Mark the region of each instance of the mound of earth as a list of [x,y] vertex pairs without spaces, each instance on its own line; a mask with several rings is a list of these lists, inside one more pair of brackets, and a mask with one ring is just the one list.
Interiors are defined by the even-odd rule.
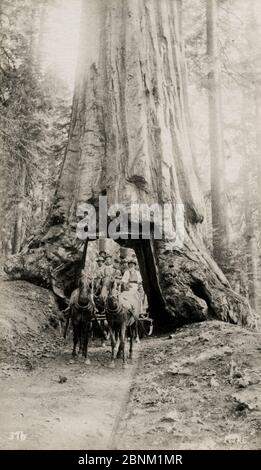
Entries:
[[59,324],[59,313],[53,295],[47,290],[24,281],[9,281],[2,276],[0,282],[0,356],[1,360],[9,363],[20,361],[27,363],[28,367],[33,367],[33,363],[37,358],[55,351],[61,340]]
[[131,395],[125,417],[114,439],[114,447],[128,449],[261,449],[261,352],[260,331],[252,331],[224,323],[213,321],[188,326],[180,329],[170,338],[154,338],[143,342],[138,371],[133,383]]

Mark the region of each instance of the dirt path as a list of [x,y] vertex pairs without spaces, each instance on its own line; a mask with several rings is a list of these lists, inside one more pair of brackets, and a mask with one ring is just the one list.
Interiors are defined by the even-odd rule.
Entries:
[[[24,281],[16,281],[10,282],[0,270],[0,443],[0,449],[105,449],[115,445],[113,440],[128,400],[131,383],[137,367],[137,347],[135,348],[133,364],[123,371],[120,361],[114,371],[108,367],[110,360],[110,350],[109,341],[105,349],[98,346],[98,341],[90,344],[91,365],[87,366],[79,361],[70,365],[72,343],[71,332],[65,345],[60,335],[56,314],[56,305],[51,294],[43,288],[32,285]],[[66,378],[63,383],[59,383],[60,376]]]
[[[136,365],[130,365],[127,370],[122,369],[120,363],[115,370],[108,368],[109,356],[109,347],[104,350],[99,347],[92,349],[91,354],[94,359],[89,367],[80,362],[69,364],[70,352],[64,351],[54,359],[50,360],[45,359],[40,367],[29,372],[21,369],[16,370],[7,366],[2,369],[0,391],[1,400],[0,421],[0,449],[105,449],[110,447],[113,440],[112,435],[116,431],[122,411],[126,404],[133,375]],[[59,376],[68,379],[63,383],[59,383]],[[17,436],[12,433],[22,433]]]

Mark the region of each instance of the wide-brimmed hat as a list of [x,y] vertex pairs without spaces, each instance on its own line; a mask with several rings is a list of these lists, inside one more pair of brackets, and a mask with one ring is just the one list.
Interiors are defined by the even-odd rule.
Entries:
[[105,250],[100,250],[99,252],[99,256],[101,256],[103,254],[105,257],[106,255],[107,254]]
[[97,262],[101,261],[104,262],[104,258],[100,256],[100,257],[97,258],[96,261]]
[[106,254],[105,259],[112,258],[112,255],[108,254]]
[[137,261],[133,258],[131,258],[128,260],[128,264],[134,263],[133,264],[137,265]]

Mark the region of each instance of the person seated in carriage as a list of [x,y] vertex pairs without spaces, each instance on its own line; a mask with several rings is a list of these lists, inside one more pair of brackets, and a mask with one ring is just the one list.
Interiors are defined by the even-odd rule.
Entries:
[[114,273],[114,268],[112,260],[112,256],[109,254],[107,254],[105,258],[104,269],[104,273],[105,277],[113,277]]
[[128,268],[123,275],[122,280],[123,285],[125,290],[128,290],[133,289],[136,291],[138,291],[142,283],[142,279],[140,273],[136,268],[137,267],[137,263],[135,259],[131,257],[128,261]]
[[96,266],[95,271],[93,277],[93,283],[94,293],[95,295],[100,291],[105,274],[104,271],[104,260],[102,257],[98,256],[96,260]]
[[123,276],[124,274],[128,269],[128,260],[125,258],[121,258],[120,269]]
[[114,279],[120,281],[121,281],[122,277],[122,273],[120,267],[120,260],[117,258],[115,258],[114,261]]
[[104,262],[107,254],[105,250],[100,250],[99,253],[99,257],[103,259]]
[[97,278],[102,279],[104,276],[104,260],[100,255],[96,260],[97,265],[96,267],[95,274],[95,278]]
[[128,260],[128,268],[125,272],[122,278],[122,284],[124,290],[129,291],[138,299],[139,305],[139,314],[143,313],[147,310],[148,304],[146,295],[143,288],[141,275],[138,266],[137,262],[134,257]]

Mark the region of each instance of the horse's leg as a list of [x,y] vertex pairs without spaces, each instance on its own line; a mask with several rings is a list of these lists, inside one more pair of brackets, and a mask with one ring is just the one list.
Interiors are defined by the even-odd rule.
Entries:
[[104,322],[104,330],[105,338],[106,340],[110,338],[109,328],[108,327],[108,323],[106,319]]
[[69,326],[70,318],[70,316],[68,316],[67,320],[66,318],[66,323],[64,331],[64,339],[66,339],[67,334]]
[[139,332],[139,324],[138,320],[135,320],[135,337],[136,343],[140,343]]
[[117,354],[117,359],[120,359],[122,355],[122,343],[120,342]]
[[116,352],[117,350],[117,355],[116,357],[118,358],[122,356],[122,344],[120,338],[121,331],[121,327],[119,327],[117,331],[116,341],[117,343],[117,347]]
[[101,320],[99,324],[100,324],[100,329],[102,330],[104,338],[103,336],[101,339],[101,347],[105,347],[105,338],[104,340],[105,334],[105,324],[104,320]]
[[135,327],[130,326],[130,341],[129,356],[130,360],[132,360],[133,348],[133,339],[135,331]]
[[91,341],[94,341],[94,328],[92,322],[91,324],[90,337]]
[[83,355],[85,359],[85,363],[86,365],[90,365],[91,363],[90,359],[88,357],[88,345],[89,335],[90,327],[90,323],[87,323],[84,328],[84,336],[83,351]]
[[79,347],[78,354],[80,355],[82,351],[83,345],[82,330],[81,328],[79,331]]
[[121,334],[119,330],[117,333],[117,341],[119,341],[119,345],[117,353],[117,359],[121,358],[122,356],[123,349],[122,347],[122,343],[120,337]]
[[76,351],[77,343],[78,345],[79,335],[79,326],[78,324],[74,324],[73,327],[73,348],[72,355],[74,358],[77,354]]
[[120,349],[122,352],[123,368],[125,368],[126,364],[125,347],[126,329],[126,322],[123,322],[122,327],[121,325],[120,336]]
[[111,327],[109,326],[110,337],[111,341],[111,360],[110,367],[113,368],[115,367],[115,353],[116,341],[114,333]]

